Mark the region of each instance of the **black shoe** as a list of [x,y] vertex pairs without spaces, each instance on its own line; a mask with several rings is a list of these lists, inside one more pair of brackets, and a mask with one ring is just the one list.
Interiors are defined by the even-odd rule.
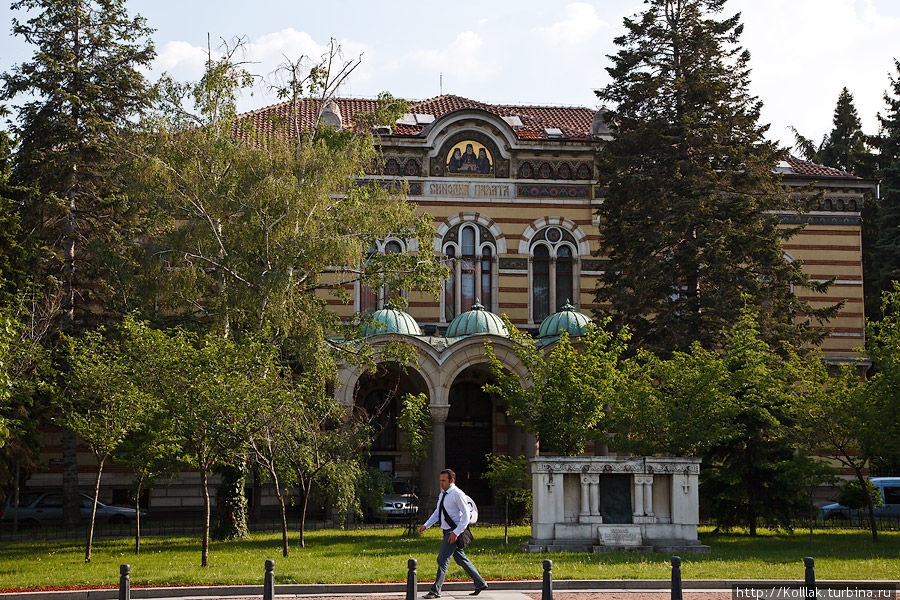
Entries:
[[485,585],[480,587],[476,587],[474,591],[469,594],[472,596],[476,596],[480,594],[484,590],[488,589],[488,585],[486,583]]
[[441,597],[439,596],[441,595],[433,592],[428,592],[423,598],[427,600],[430,600]]

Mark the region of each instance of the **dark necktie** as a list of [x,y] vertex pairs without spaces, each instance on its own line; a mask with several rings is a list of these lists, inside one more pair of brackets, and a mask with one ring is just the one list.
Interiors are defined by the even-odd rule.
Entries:
[[[440,519],[446,522],[445,512],[444,507],[444,500],[446,495],[446,491],[442,491],[439,506],[439,515]],[[448,527],[449,527],[449,523],[446,523]]]

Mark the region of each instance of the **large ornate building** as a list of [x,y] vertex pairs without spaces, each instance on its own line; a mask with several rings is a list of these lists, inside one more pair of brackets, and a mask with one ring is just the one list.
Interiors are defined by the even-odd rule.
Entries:
[[[335,304],[333,309],[348,318],[356,311],[374,311],[383,328],[369,331],[369,342],[376,345],[400,337],[418,348],[419,364],[403,373],[389,367],[379,376],[344,369],[336,396],[343,405],[373,408],[388,403],[381,420],[384,430],[373,448],[375,464],[397,476],[411,479],[420,475],[427,490],[445,465],[457,470],[463,486],[480,502],[490,502],[490,490],[481,477],[486,453],[533,454],[535,442],[510,420],[501,402],[480,390],[488,377],[483,342],[490,339],[500,360],[513,372],[520,371],[498,314],[506,313],[517,327],[528,330],[542,341],[552,341],[561,328],[577,334],[593,310],[607,308],[594,302],[595,283],[604,270],[604,259],[594,255],[598,238],[596,207],[603,202],[603,190],[595,184],[594,151],[611,136],[600,114],[589,108],[571,107],[491,105],[448,94],[409,105],[411,110],[393,126],[378,131],[385,153],[382,173],[370,179],[407,182],[410,200],[433,217],[436,230],[431,249],[408,247],[403,239],[383,239],[381,252],[432,251],[450,259],[451,273],[439,299],[408,292],[408,313],[385,309],[385,302],[396,290],[353,288],[354,305]],[[839,315],[828,324],[823,350],[830,361],[854,360],[854,349],[864,344],[860,211],[872,184],[848,173],[788,157],[776,167],[787,184],[807,193],[810,185],[825,192],[816,210],[802,216],[783,214],[784,225],[806,224],[804,230],[783,245],[791,260],[801,260],[814,280],[836,279],[826,296],[802,289],[796,292],[817,307],[845,301]],[[405,392],[427,393],[434,427],[431,457],[420,470],[410,464],[394,422],[398,396]],[[373,109],[373,100],[340,99],[321,108],[313,102],[304,105],[306,123],[319,116],[334,126],[351,127],[356,112]],[[246,115],[261,125],[284,104]]]
[[[449,94],[410,104],[410,112],[392,126],[377,131],[384,150],[383,174],[370,176],[370,180],[406,181],[410,200],[433,217],[436,230],[431,248],[418,248],[402,239],[384,239],[379,252],[435,252],[450,259],[451,273],[439,298],[403,290],[352,288],[353,304],[330,300],[335,311],[349,319],[356,311],[373,312],[382,326],[368,331],[371,345],[401,338],[418,349],[418,365],[402,371],[392,364],[374,374],[344,368],[335,395],[345,407],[380,408],[382,432],[374,442],[373,464],[399,478],[420,480],[425,492],[434,492],[438,471],[446,465],[458,471],[461,485],[481,504],[491,504],[492,492],[482,477],[487,452],[534,455],[536,442],[509,418],[501,401],[481,391],[489,376],[484,355],[484,342],[490,339],[498,357],[511,372],[522,373],[499,315],[505,312],[513,323],[549,345],[562,329],[578,336],[594,310],[607,308],[594,302],[594,287],[604,268],[604,259],[594,255],[599,237],[595,209],[604,200],[594,167],[594,153],[610,136],[600,114],[590,108],[485,104]],[[848,173],[788,157],[776,167],[787,184],[809,194],[809,186],[825,191],[817,209],[802,216],[784,214],[785,227],[803,223],[807,227],[783,245],[791,260],[800,260],[814,280],[836,279],[826,296],[802,289],[796,292],[817,307],[845,301],[840,313],[828,325],[823,350],[831,362],[853,360],[864,341],[860,209],[873,184]],[[412,465],[396,425],[399,397],[406,392],[427,394],[433,422],[433,446],[425,465]],[[310,126],[318,117],[335,127],[352,127],[355,113],[375,110],[375,100],[337,99],[321,107],[314,101],[302,105],[302,122]],[[176,509],[199,504],[191,474],[183,474],[179,484],[152,490],[150,509]],[[289,106],[282,103],[240,116],[267,130]],[[406,313],[384,307],[395,292],[408,296]],[[129,475],[111,472],[105,485],[127,489]],[[50,472],[34,476],[31,486],[49,485],[54,467]],[[89,456],[81,455],[79,463],[90,464]]]

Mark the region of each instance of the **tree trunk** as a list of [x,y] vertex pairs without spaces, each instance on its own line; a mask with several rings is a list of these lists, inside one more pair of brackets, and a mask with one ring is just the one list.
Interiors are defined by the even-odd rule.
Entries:
[[283,491],[281,490],[277,475],[273,468],[272,472],[275,489],[279,502],[282,525],[283,557],[289,557],[288,527],[286,515],[286,510]]
[[509,515],[509,490],[507,490],[505,496],[505,517],[504,536],[505,544],[508,544],[508,537]]
[[136,489],[135,503],[136,517],[135,544],[135,554],[139,556],[140,552],[141,526],[140,503],[140,498],[144,476],[139,474]]
[[301,515],[300,528],[300,537],[299,544],[301,548],[305,548],[305,522],[309,496],[309,491],[312,485],[304,486],[301,481],[301,489],[304,495]]
[[78,440],[76,434],[68,428],[63,428],[61,440],[62,450],[62,462],[63,521],[66,528],[74,528],[80,520],[80,507],[78,485],[78,473],[77,450]]
[[13,534],[18,533],[19,517],[20,491],[19,481],[20,477],[20,462],[17,457],[15,465],[15,470],[13,494],[13,515],[12,530]]
[[208,567],[209,542],[210,532],[210,500],[208,486],[208,473],[205,466],[201,466],[201,485],[203,494],[205,515],[201,554],[201,567]]
[[85,554],[85,562],[88,563],[91,561],[92,553],[92,544],[94,531],[96,512],[98,500],[101,477],[103,468],[108,455],[104,455],[99,461],[97,474],[95,482],[95,486],[93,499],[91,516],[86,549]]
[[858,481],[866,499],[867,509],[869,522],[873,540],[874,542],[878,542],[878,537],[876,524],[874,514],[874,506],[871,498],[868,492],[869,491],[868,482],[862,474],[861,469],[854,469]]

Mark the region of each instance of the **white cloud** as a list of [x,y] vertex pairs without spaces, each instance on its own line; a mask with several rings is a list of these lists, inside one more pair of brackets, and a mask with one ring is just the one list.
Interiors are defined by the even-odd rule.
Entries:
[[486,58],[488,54],[483,48],[485,43],[478,34],[472,31],[463,31],[446,47],[442,49],[419,50],[410,54],[408,59],[419,66],[435,73],[440,72],[458,77],[462,81],[482,81],[492,74],[496,69],[492,62]]
[[731,5],[732,11],[742,10],[746,28],[743,42],[752,52],[752,89],[765,103],[763,119],[772,123],[770,135],[786,144],[794,142],[787,126],[793,125],[804,135],[818,142],[831,128],[834,107],[841,88],[846,86],[852,94],[865,131],[873,134],[876,129],[875,114],[883,109],[882,94],[888,83],[887,73],[892,69],[891,52],[900,36],[900,20],[881,15],[871,0],[755,0]]
[[566,6],[565,13],[565,18],[549,26],[537,28],[538,34],[554,44],[578,45],[592,38],[599,33],[601,29],[608,28],[609,24],[601,19],[593,6],[585,2],[576,2]]
[[202,75],[205,62],[207,58],[207,50],[182,41],[170,41],[165,44],[154,61],[154,71],[169,73],[179,79],[196,79]]

